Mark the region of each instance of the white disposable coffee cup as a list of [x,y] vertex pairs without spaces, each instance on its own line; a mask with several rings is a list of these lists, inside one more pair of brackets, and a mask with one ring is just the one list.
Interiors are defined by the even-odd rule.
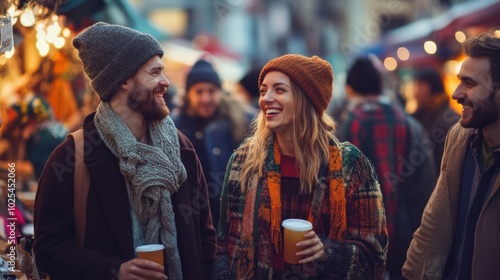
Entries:
[[287,219],[282,222],[282,226],[284,227],[284,245],[283,258],[285,262],[292,264],[298,264],[302,257],[303,256],[297,256],[296,253],[305,249],[297,246],[296,244],[301,241],[305,240],[304,235],[308,232],[313,228],[311,223],[306,220],[298,219]]
[[135,250],[139,259],[146,259],[157,263],[163,266],[164,266],[164,245],[160,244],[152,244],[148,245],[138,246]]

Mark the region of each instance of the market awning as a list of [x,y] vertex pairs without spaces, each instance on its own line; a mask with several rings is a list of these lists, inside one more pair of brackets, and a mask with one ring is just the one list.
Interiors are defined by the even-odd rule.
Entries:
[[[500,1],[496,0],[483,0],[481,1],[471,1],[455,5],[446,12],[439,16],[434,18],[421,19],[396,29],[389,32],[376,44],[365,49],[364,52],[371,52],[382,58],[390,56],[397,57],[397,50],[401,47],[407,48],[410,53],[410,59],[406,61],[402,61],[402,64],[427,64],[430,62],[438,60],[445,60],[459,52],[460,52],[460,45],[455,38],[455,32],[460,31],[473,35],[491,28],[500,28]],[[430,55],[426,53],[423,46],[425,41],[434,41],[438,47],[437,51],[435,55]]]
[[69,21],[69,25],[77,32],[90,25],[96,22],[101,21],[107,22],[113,24],[118,24],[132,28],[151,35],[160,41],[167,39],[170,35],[156,27],[144,16],[143,16],[126,0],[94,0],[90,1],[84,0],[64,0],[56,13],[65,16]]
[[442,28],[436,30],[434,36],[437,38],[454,38],[455,32],[465,30],[471,28],[477,28],[481,27],[485,28],[492,27],[500,27],[500,1],[471,1],[457,6],[448,12],[452,15],[450,22]]

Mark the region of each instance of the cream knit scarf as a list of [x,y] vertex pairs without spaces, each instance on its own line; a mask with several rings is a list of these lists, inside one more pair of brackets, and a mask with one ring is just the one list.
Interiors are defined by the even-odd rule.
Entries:
[[136,214],[144,231],[146,244],[155,244],[159,242],[165,246],[165,258],[168,269],[169,279],[182,279],[182,269],[177,244],[177,236],[174,213],[171,198],[172,194],[176,192],[186,177],[186,171],[180,159],[180,149],[177,131],[170,117],[160,121],[149,121],[149,131],[152,145],[139,143],[120,118],[116,115],[107,102],[101,102],[97,109],[94,122],[99,133],[105,144],[119,160],[120,171],[125,180],[130,204],[132,209]]

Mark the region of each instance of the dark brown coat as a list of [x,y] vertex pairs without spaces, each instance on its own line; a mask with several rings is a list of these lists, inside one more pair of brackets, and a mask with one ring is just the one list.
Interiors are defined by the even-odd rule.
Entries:
[[[74,141],[70,137],[51,154],[40,179],[35,204],[35,251],[40,267],[48,272],[53,280],[62,279],[118,279],[118,272],[121,264],[134,258],[134,249],[130,213],[125,182],[119,170],[118,160],[101,140],[93,122],[93,113],[84,120],[85,160],[91,177],[87,205],[87,214],[85,244],[83,249],[77,247],[73,241],[74,231],[73,191],[74,175]],[[196,280],[206,278],[210,272],[215,257],[216,237],[209,210],[207,187],[200,163],[190,142],[183,134],[179,133],[179,140],[181,148],[181,159],[187,171],[187,178],[177,193],[172,196],[176,222],[178,243],[184,278]]]

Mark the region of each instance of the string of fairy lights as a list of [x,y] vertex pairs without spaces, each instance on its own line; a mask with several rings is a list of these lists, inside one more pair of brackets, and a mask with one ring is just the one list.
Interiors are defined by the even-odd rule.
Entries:
[[[59,16],[54,13],[61,4],[63,0],[50,0],[26,1],[0,0],[0,25],[2,21],[9,21],[12,27],[18,22],[25,28],[29,29],[34,28],[36,31],[36,39],[37,37],[36,47],[41,56],[46,56],[52,47],[60,49],[66,44],[67,39],[71,34],[70,30],[66,27],[62,26]],[[0,65],[2,65],[16,53],[15,45],[11,49],[0,56]]]

